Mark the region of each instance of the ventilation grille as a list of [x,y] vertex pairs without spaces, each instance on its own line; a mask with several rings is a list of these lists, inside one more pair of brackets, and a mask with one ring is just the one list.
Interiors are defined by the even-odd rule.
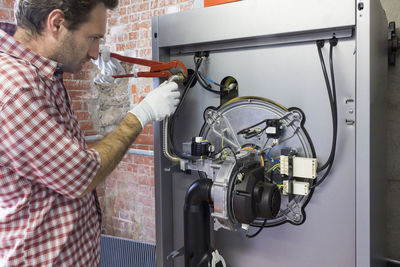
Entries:
[[114,267],[112,266],[121,267],[156,267],[156,250],[155,245],[143,243],[135,241],[106,235],[102,235],[100,245],[101,249],[100,258],[100,267]]

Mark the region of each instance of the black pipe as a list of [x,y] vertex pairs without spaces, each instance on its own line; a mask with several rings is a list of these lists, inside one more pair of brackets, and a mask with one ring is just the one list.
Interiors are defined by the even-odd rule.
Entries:
[[213,182],[209,179],[198,179],[189,188],[186,194],[184,210],[184,245],[185,267],[208,267],[208,263],[211,259],[212,248],[210,242],[210,204],[212,204],[211,195],[211,188]]

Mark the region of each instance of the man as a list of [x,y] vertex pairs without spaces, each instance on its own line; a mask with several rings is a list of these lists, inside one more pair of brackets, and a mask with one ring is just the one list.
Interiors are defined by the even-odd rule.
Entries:
[[86,144],[77,120],[71,108],[71,101],[62,82],[62,72],[78,72],[89,59],[97,59],[99,52],[99,40],[105,35],[107,10],[117,7],[118,0],[21,0],[16,2],[15,11],[17,22],[16,28],[9,24],[1,24],[0,39],[0,266],[95,266],[99,264],[100,212],[94,189],[114,169],[145,125],[154,120],[161,120],[173,112],[179,101],[178,85],[174,83],[165,83],[153,91],[127,115],[116,130],[90,149]]

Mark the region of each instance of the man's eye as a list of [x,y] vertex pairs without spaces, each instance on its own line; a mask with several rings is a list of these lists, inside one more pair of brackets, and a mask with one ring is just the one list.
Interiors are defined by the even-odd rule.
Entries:
[[97,41],[103,38],[95,36],[94,36],[88,38],[92,41]]

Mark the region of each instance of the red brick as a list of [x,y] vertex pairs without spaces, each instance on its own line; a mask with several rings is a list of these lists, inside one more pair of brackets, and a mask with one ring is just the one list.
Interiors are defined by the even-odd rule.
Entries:
[[152,187],[149,187],[151,186],[141,184],[141,185],[138,186],[138,188],[139,196],[143,196],[141,195],[147,196],[151,196],[152,194]]
[[63,78],[64,80],[68,79],[72,79],[73,77],[74,76],[70,73],[65,73],[63,74]]
[[69,90],[90,90],[91,88],[91,82],[87,80],[79,80],[81,81],[75,80],[68,80],[64,81],[64,84],[68,91]]
[[82,70],[92,70],[94,68],[94,64],[90,61],[87,62],[83,65]]
[[150,172],[150,167],[146,165],[142,165],[138,167],[137,172],[140,175],[146,176],[150,176],[151,170]]
[[132,26],[131,30],[134,31],[138,31],[140,29],[140,25],[137,21],[136,23],[137,19],[133,18],[131,18],[131,22],[135,22],[131,24],[133,25]]
[[129,16],[123,16],[119,18],[119,23],[121,24],[125,24],[129,23]]
[[116,50],[119,51],[124,51],[125,49],[125,45],[123,44],[117,44],[116,46]]
[[139,11],[143,11],[148,10],[150,6],[149,5],[148,3],[142,3],[144,4],[140,4],[139,7]]
[[88,111],[89,107],[88,103],[86,102],[82,102],[82,111]]
[[113,177],[108,177],[105,182],[106,182],[107,187],[114,187],[116,184],[116,179]]
[[139,33],[136,31],[132,32],[130,32],[129,35],[129,40],[137,40],[139,37]]
[[78,120],[81,121],[90,120],[92,118],[90,113],[88,112],[78,112],[74,113],[76,114]]
[[150,196],[141,196],[138,200],[139,203],[141,203],[146,206],[154,206],[155,202],[154,203],[155,199]]
[[3,3],[3,7],[6,8],[13,9],[14,7],[14,0],[4,0],[2,1]]
[[72,108],[75,112],[81,110],[82,110],[82,102],[74,101],[72,103]]
[[84,131],[84,134],[87,135],[94,135],[98,134],[98,132],[94,130],[88,130]]
[[152,53],[151,49],[141,49],[139,53],[139,56],[142,58],[151,58],[152,54]]
[[93,130],[94,128],[93,122],[79,122],[80,124],[81,129],[84,131]]
[[73,79],[76,80],[90,80],[92,78],[91,73],[91,72],[83,70],[84,71],[81,71],[77,73],[73,74]]
[[151,150],[150,147],[151,146],[145,145],[135,145],[136,150],[137,149],[146,150]]
[[120,6],[119,11],[119,15],[122,16],[127,14],[127,8],[125,7]]
[[151,4],[150,8],[153,9],[155,9],[159,7],[159,2],[157,1],[152,1]]
[[192,4],[190,3],[185,3],[187,4],[182,4],[180,7],[180,11],[187,11],[192,9]]
[[120,0],[122,1],[118,1],[120,2],[120,7],[122,5],[123,6],[130,5],[130,0]]
[[126,45],[126,49],[131,50],[132,50],[136,48],[136,42],[127,42]]
[[151,27],[151,22],[149,21],[143,21],[145,22],[140,22],[139,27],[140,28],[150,29]]
[[135,141],[135,144],[139,144],[152,145],[154,144],[154,137],[149,135],[139,135]]
[[140,14],[140,19],[141,21],[150,20],[151,18],[151,12],[149,11],[147,11]]
[[[150,186],[154,186],[154,178],[147,176],[138,176],[139,178],[139,184],[144,185]],[[150,192],[149,195],[151,196]]]
[[118,24],[118,20],[117,17],[113,17],[113,18],[108,19],[108,25],[109,27],[114,26]]
[[144,39],[149,40],[151,37],[151,31],[146,29],[143,29],[139,31],[139,39]]
[[134,161],[137,164],[141,164],[151,166],[155,165],[154,164],[154,159],[153,157],[141,156],[135,156]]
[[9,10],[0,9],[0,20],[4,20],[9,21],[11,19]]
[[152,12],[152,16],[160,16],[165,14],[165,9],[160,9],[158,10],[153,10]]

